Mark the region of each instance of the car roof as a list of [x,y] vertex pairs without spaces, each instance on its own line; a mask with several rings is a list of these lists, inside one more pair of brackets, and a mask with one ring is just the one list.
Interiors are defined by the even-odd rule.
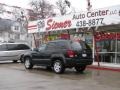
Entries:
[[[0,43],[0,45],[7,44],[25,44],[23,43]],[[27,45],[26,43],[25,45]]]

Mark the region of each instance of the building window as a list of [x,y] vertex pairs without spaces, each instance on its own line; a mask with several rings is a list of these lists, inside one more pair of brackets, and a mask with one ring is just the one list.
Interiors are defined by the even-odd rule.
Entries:
[[19,26],[15,26],[14,29],[14,30],[19,31]]

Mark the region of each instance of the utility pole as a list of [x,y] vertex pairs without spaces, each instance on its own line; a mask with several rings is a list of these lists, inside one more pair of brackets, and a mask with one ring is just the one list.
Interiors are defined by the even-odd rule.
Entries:
[[87,0],[87,10],[90,11],[92,7],[90,0]]
[[[99,61],[100,62],[99,60],[99,56],[98,49],[95,38],[95,27],[90,27],[92,28],[93,36],[93,58],[95,61],[95,51],[96,53],[96,57],[98,64],[99,67],[100,65]],[[92,7],[90,0],[87,0],[87,10],[90,11]]]

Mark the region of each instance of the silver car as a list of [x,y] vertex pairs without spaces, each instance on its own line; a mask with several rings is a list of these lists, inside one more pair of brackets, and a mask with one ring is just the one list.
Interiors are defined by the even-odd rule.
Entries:
[[0,61],[3,61],[12,60],[13,62],[17,62],[19,59],[22,63],[22,57],[24,54],[25,53],[31,50],[31,49],[28,45],[24,44],[16,43],[0,43]]

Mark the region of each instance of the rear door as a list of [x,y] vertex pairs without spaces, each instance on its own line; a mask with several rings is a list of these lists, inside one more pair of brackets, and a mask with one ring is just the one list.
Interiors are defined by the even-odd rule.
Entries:
[[43,60],[44,64],[49,65],[51,65],[51,55],[56,54],[57,53],[56,48],[56,43],[54,42],[49,42],[46,46],[45,50],[41,51],[43,50],[39,51],[41,52],[43,56]]
[[17,49],[17,45],[19,44],[7,44],[8,52],[8,58],[11,60],[18,60],[19,58],[19,53]]
[[77,54],[78,58],[87,59],[91,59],[92,57],[92,50],[91,49],[85,42],[81,41],[82,42],[72,42],[71,44],[72,48]]

